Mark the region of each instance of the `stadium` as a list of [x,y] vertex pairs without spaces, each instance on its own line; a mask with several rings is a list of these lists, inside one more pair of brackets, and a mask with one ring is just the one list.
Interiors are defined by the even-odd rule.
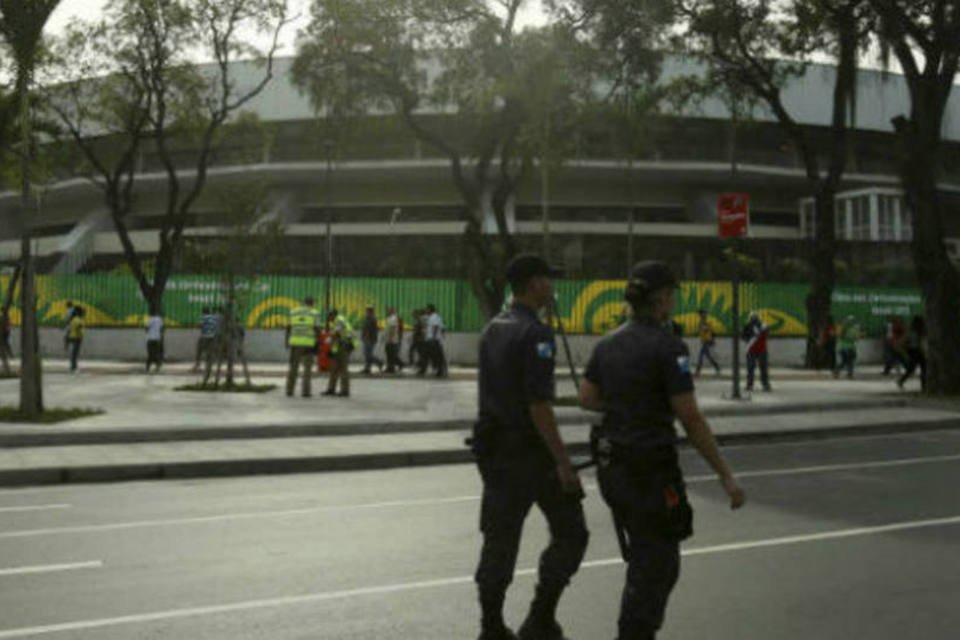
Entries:
[[[735,125],[721,101],[710,99],[692,109],[649,116],[642,152],[625,158],[615,140],[623,133],[600,126],[578,133],[574,153],[550,179],[549,230],[553,258],[563,263],[577,288],[569,294],[567,319],[573,333],[595,334],[607,328],[616,311],[613,300],[588,298],[587,304],[604,309],[587,318],[574,309],[589,286],[622,278],[629,263],[642,257],[669,260],[688,284],[680,312],[687,316],[704,303],[702,295],[689,292],[708,288],[720,311],[723,240],[717,239],[716,202],[719,193],[734,191],[750,194],[751,230],[739,249],[757,259],[756,282],[783,284],[776,292],[751,294],[756,307],[788,316],[777,335],[796,341],[803,332],[802,292],[810,271],[804,260],[812,249],[812,203],[800,158],[771,115],[760,109]],[[186,235],[189,243],[218,235],[216,194],[250,182],[268,185],[269,215],[284,225],[285,276],[322,281],[327,269],[325,249],[328,222],[332,239],[332,271],[340,291],[353,286],[340,305],[363,305],[365,299],[406,309],[438,296],[448,301],[448,324],[453,332],[474,335],[480,321],[461,283],[466,274],[462,199],[452,185],[448,160],[413,136],[395,118],[372,113],[349,142],[331,150],[311,103],[292,86],[288,58],[278,60],[274,78],[249,106],[270,133],[251,147],[249,139],[227,140],[210,169],[206,194],[192,213]],[[836,204],[840,299],[870,306],[863,321],[872,333],[884,313],[909,313],[921,308],[912,277],[910,212],[904,206],[896,169],[890,119],[910,110],[904,78],[887,72],[860,70],[848,166]],[[39,268],[50,292],[40,318],[55,325],[59,308],[75,289],[61,283],[85,281],[87,290],[103,290],[97,279],[122,270],[122,247],[105,208],[101,190],[84,176],[65,176],[43,187],[34,232]],[[834,68],[815,64],[786,90],[785,104],[814,139],[827,139]],[[960,102],[955,94],[945,119],[941,190],[947,211],[944,218],[950,253],[960,259]],[[158,251],[159,203],[165,180],[158,159],[145,152],[139,160],[137,209],[133,213],[131,237],[138,252],[147,256]],[[507,220],[521,247],[539,250],[544,232],[542,189],[533,171],[512,201]],[[0,262],[8,272],[20,253],[12,222],[19,203],[18,192],[0,193]],[[111,275],[130,280],[129,300],[103,316],[102,327],[130,326],[144,313],[130,276]],[[171,318],[174,326],[192,324],[203,296],[195,296]],[[283,315],[263,305],[251,328],[275,328]],[[382,284],[400,275],[410,280],[401,296]],[[252,355],[277,356],[273,337]],[[294,288],[275,297],[280,308],[303,288]],[[184,278],[194,271],[185,256],[175,266]],[[679,72],[682,63],[670,61],[664,76]],[[240,79],[254,70],[240,63],[236,70]],[[442,121],[441,109],[421,116]],[[893,290],[869,292],[864,287],[893,286]]]

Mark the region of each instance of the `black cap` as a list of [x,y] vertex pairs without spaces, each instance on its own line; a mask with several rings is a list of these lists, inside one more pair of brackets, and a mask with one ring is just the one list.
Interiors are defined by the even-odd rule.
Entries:
[[652,261],[643,261],[635,264],[630,273],[630,282],[638,285],[648,291],[653,291],[664,288],[676,288],[679,286],[677,281],[667,264],[661,261]]
[[508,282],[524,282],[533,277],[541,276],[553,278],[561,276],[564,272],[559,267],[548,264],[543,258],[534,254],[526,253],[519,254],[512,259],[507,266],[506,273]]

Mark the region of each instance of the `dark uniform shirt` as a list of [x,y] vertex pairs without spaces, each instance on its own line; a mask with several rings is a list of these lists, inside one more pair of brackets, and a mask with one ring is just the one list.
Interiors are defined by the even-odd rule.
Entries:
[[531,416],[529,407],[532,402],[553,400],[555,391],[554,379],[555,343],[552,329],[540,321],[535,311],[516,302],[510,309],[501,313],[488,324],[483,333],[480,344],[479,379],[479,412],[480,422],[489,426],[493,432],[500,434],[509,433],[517,437],[517,441],[536,447],[543,446]]
[[586,379],[599,387],[605,408],[603,432],[612,443],[627,446],[648,446],[674,442],[677,436],[673,425],[675,418],[670,402],[670,396],[691,392],[694,388],[690,368],[688,352],[683,342],[651,319],[639,319],[630,321],[599,341],[589,361],[585,375]]

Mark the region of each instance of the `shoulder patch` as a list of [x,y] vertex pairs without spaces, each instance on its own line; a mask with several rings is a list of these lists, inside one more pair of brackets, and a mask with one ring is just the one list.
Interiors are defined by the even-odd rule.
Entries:
[[555,352],[554,346],[552,342],[540,342],[536,344],[536,349],[538,357],[545,359],[552,359],[555,355],[554,350]]
[[678,369],[682,372],[680,373],[689,374],[690,372],[690,361],[689,356],[683,355],[676,358]]

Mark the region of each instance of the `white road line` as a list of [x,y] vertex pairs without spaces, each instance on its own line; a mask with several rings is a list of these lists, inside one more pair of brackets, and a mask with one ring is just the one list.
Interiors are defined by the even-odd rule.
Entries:
[[[376,586],[275,598],[245,601],[226,604],[186,608],[116,617],[86,620],[39,626],[0,630],[0,639],[30,637],[61,632],[72,632],[131,624],[135,624],[288,606],[359,597],[372,596],[427,589],[471,584],[474,576],[460,576],[432,580]],[[741,551],[766,547],[774,547],[934,527],[960,525],[960,515],[945,518],[894,523],[884,525],[823,532],[687,549],[682,551],[682,556],[696,556]],[[584,562],[580,568],[595,568],[622,565],[624,561],[620,557]],[[537,568],[527,568],[515,572],[519,576],[536,575]]]
[[397,507],[426,506],[477,501],[479,496],[457,496],[446,498],[381,502],[352,505],[312,507],[308,508],[254,512],[246,512],[176,519],[135,521],[97,525],[85,525],[14,531],[0,532],[0,539],[20,538],[47,535],[78,533],[87,533],[190,524],[211,523],[246,519],[258,519],[375,509]]
[[26,512],[50,510],[67,509],[73,506],[69,504],[47,504],[45,505],[34,505],[14,506],[0,507],[0,513],[7,513]]
[[0,567],[0,576],[19,575],[45,573],[85,569],[102,568],[104,561],[94,561],[60,564],[31,566],[8,568],[4,569]]
[[[82,525],[15,531],[0,532],[0,540],[50,535],[82,533],[93,533],[155,527],[184,525],[308,515],[387,508],[426,506],[472,502],[478,501],[481,496],[456,496],[445,498],[378,502],[352,505],[333,505],[296,509],[238,513],[163,520],[159,519],[94,525]],[[781,469],[747,471],[738,473],[738,478],[785,476],[865,469],[907,466],[934,463],[960,461],[960,454],[912,458],[884,461],[862,462]],[[687,483],[697,483],[715,481],[715,475],[700,475],[686,477]],[[595,484],[586,484],[585,488],[592,491],[597,489]]]
[[[786,476],[854,470],[864,470],[945,462],[951,462],[960,460],[960,454],[951,455],[920,457],[881,461],[849,463],[780,469],[735,472],[737,478]],[[699,475],[687,477],[686,482],[703,482],[716,479],[716,475]]]

